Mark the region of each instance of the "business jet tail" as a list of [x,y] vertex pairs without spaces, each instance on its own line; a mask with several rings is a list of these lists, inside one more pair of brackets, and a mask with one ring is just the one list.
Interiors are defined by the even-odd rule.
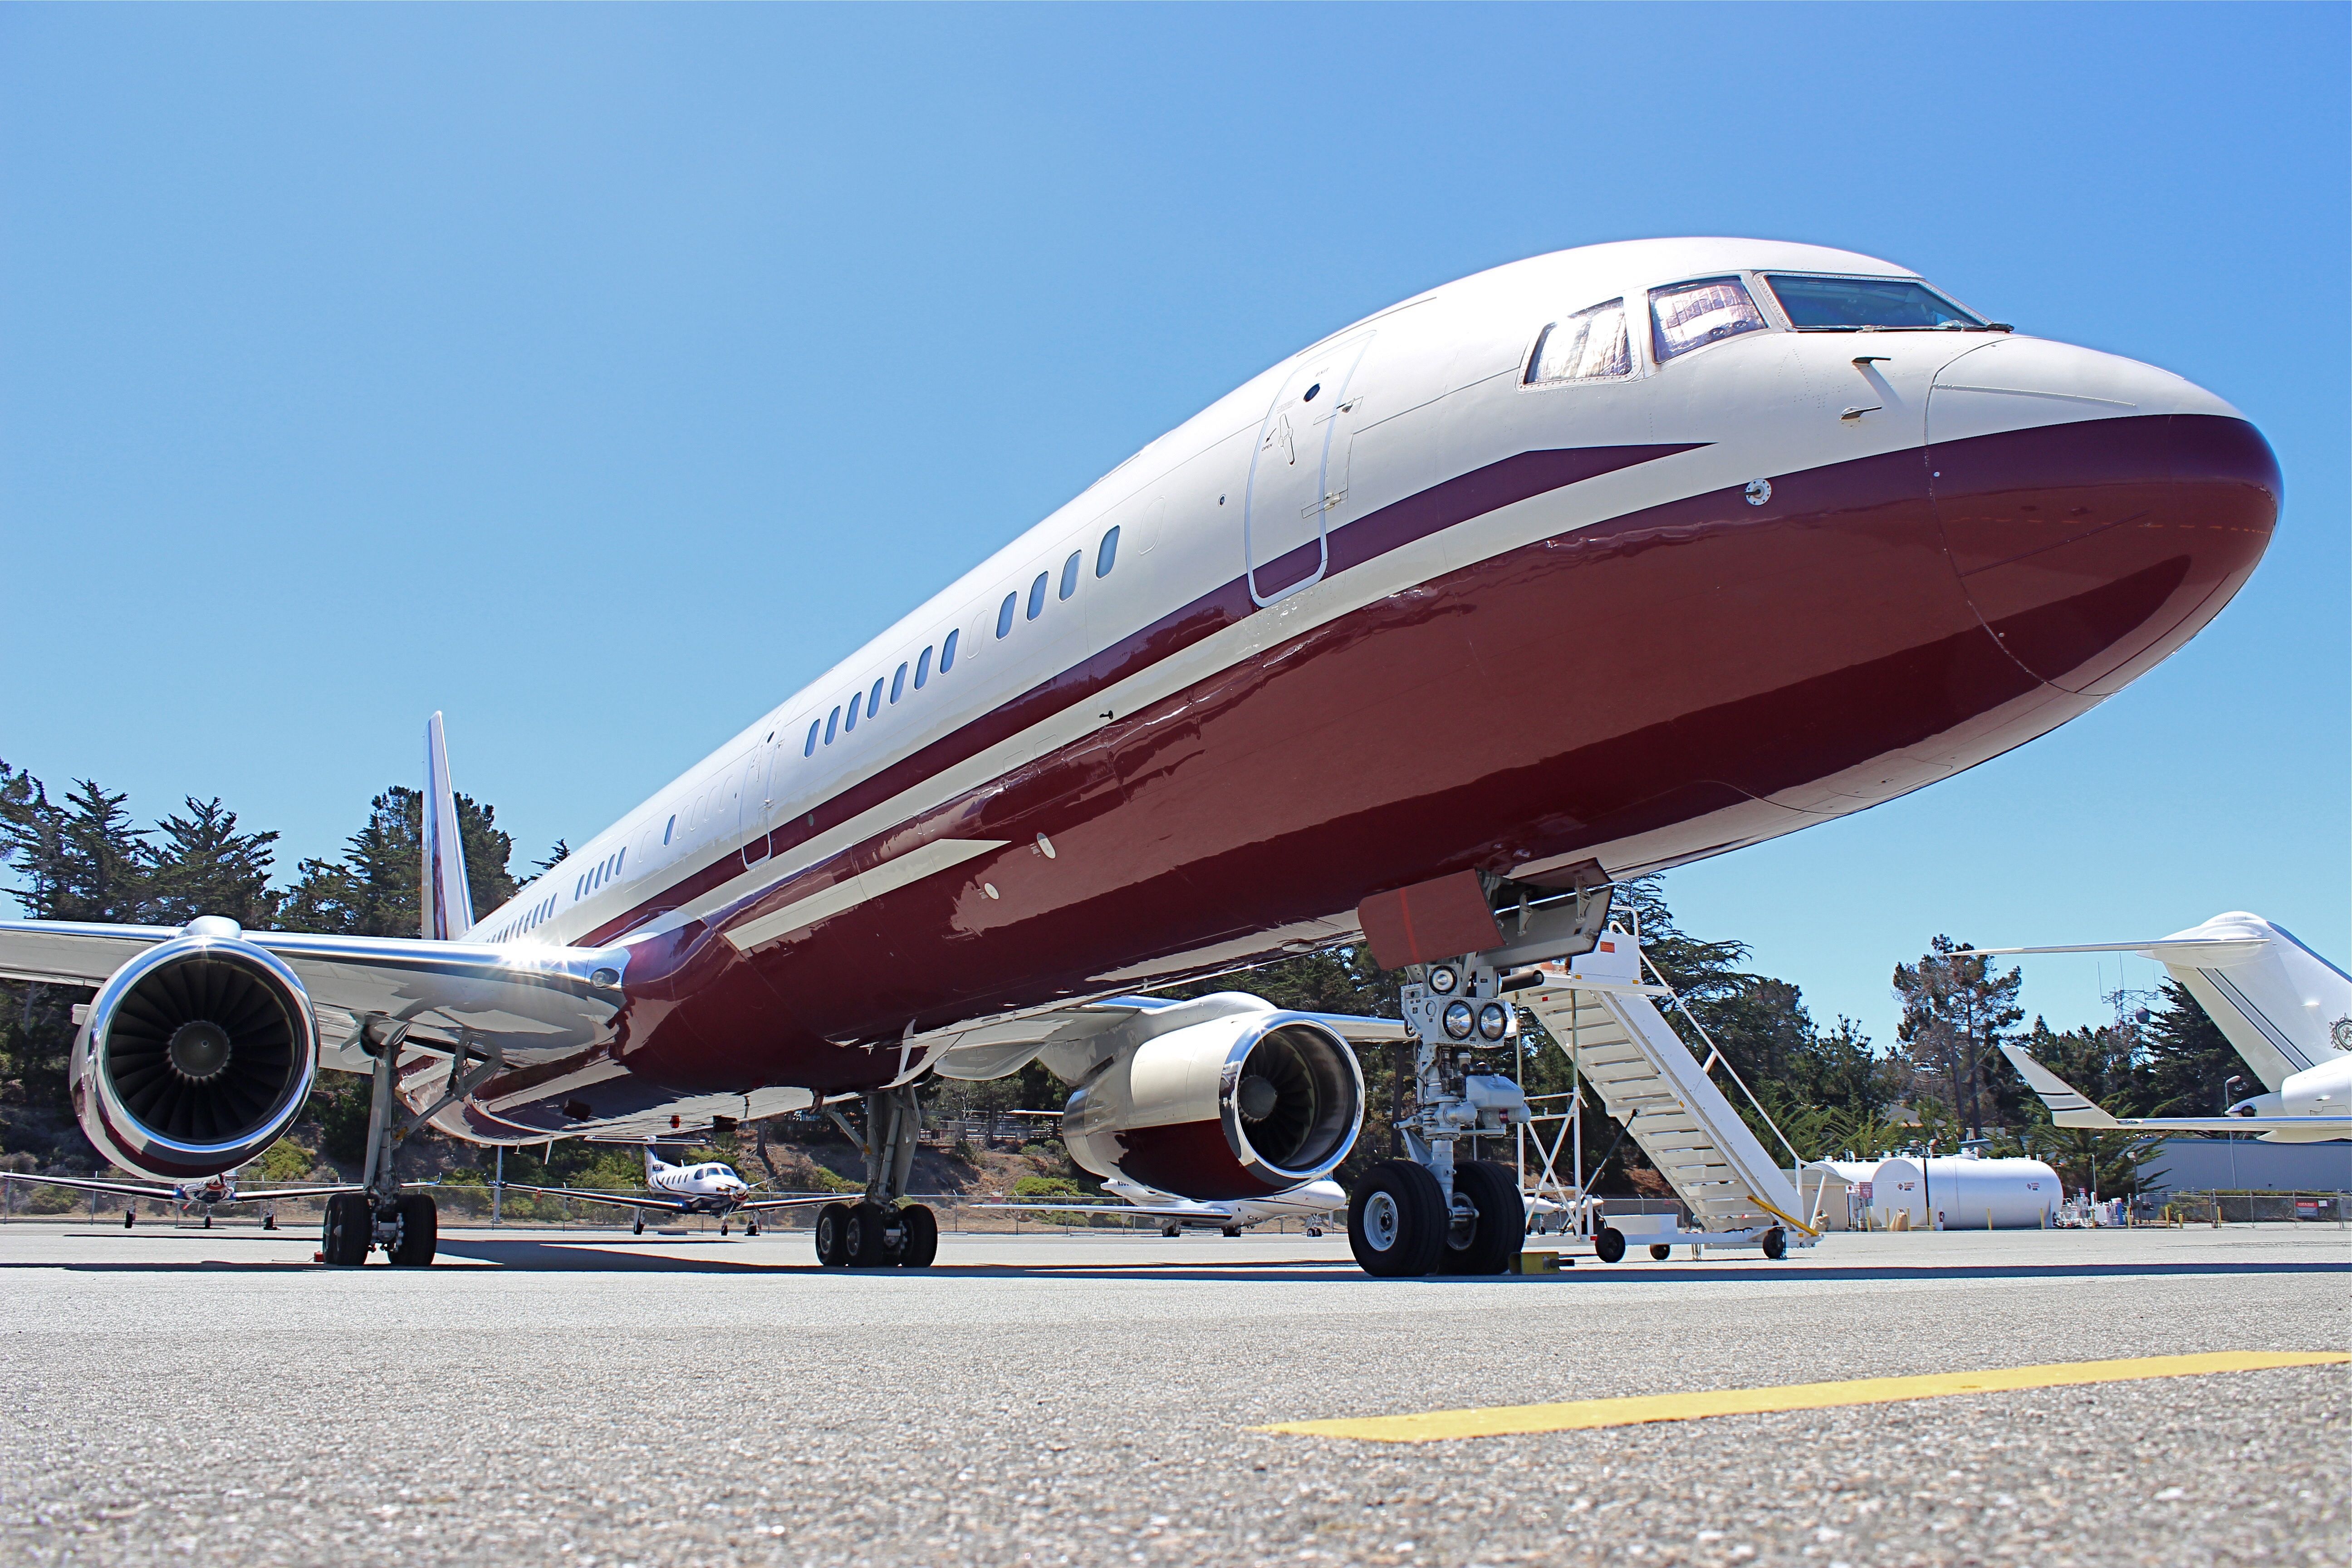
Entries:
[[442,713],[435,711],[425,729],[425,791],[422,805],[422,937],[433,941],[450,941],[461,936],[475,924],[457,809],[450,780]]

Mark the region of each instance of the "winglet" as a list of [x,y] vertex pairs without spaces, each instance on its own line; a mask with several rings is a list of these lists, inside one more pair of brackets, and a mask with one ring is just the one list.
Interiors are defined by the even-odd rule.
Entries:
[[462,934],[475,924],[457,815],[450,780],[441,711],[433,713],[425,730],[425,794],[422,805],[422,858],[421,934],[426,940],[449,941]]
[[2061,1127],[2115,1130],[2123,1124],[2021,1048],[2002,1042],[2000,1048],[2052,1112],[2053,1124]]

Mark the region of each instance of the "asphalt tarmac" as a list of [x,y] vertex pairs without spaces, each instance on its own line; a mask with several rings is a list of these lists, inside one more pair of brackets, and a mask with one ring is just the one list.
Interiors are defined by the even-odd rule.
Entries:
[[710,1563],[2352,1563],[2346,1367],[2293,1368],[1409,1446],[1250,1432],[1259,1423],[2225,1350],[2329,1351],[2352,1344],[2352,1234],[2332,1227],[1833,1237],[1776,1265],[1748,1252],[1480,1280],[1373,1281],[1353,1270],[1341,1238],[947,1237],[927,1274],[823,1274],[803,1231],[740,1238],[456,1232],[431,1270],[313,1268],[314,1237],[250,1229],[87,1228],[0,1225],[0,1561],[8,1563],[528,1563],[584,1568]]

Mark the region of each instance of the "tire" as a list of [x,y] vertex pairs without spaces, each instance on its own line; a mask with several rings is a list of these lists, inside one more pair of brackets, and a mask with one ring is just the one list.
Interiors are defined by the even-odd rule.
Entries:
[[1171,1224],[1162,1226],[1160,1233],[1164,1238],[1180,1238],[1182,1233],[1181,1225]]
[[1614,1264],[1623,1258],[1626,1249],[1626,1241],[1623,1233],[1605,1225],[1595,1236],[1595,1252],[1600,1262]]
[[890,1267],[895,1261],[888,1245],[887,1215],[880,1206],[870,1202],[862,1201],[850,1208],[845,1232],[850,1255],[849,1267],[863,1268]]
[[899,1207],[898,1217],[902,1238],[898,1261],[901,1268],[922,1268],[929,1267],[936,1258],[939,1234],[936,1215],[927,1206],[908,1204]]
[[126,1205],[124,1212],[123,1226],[126,1230],[131,1229],[134,1223],[135,1211],[131,1205]]
[[824,1205],[817,1216],[814,1230],[815,1247],[821,1266],[827,1268],[845,1268],[850,1265],[852,1258],[850,1237],[851,1209],[847,1205],[834,1203]]
[[723,1218],[719,1229],[719,1234],[724,1237],[730,1234],[730,1223]]
[[1319,1226],[1307,1226],[1306,1229],[1306,1235],[1310,1238],[1320,1238],[1324,1234],[1324,1228]]
[[760,1233],[760,1228],[757,1220],[747,1220],[745,1233],[747,1237],[755,1238]]
[[640,1215],[635,1219],[631,1233],[635,1236],[642,1236],[645,1229],[644,1218]]
[[1241,1226],[1228,1226],[1221,1227],[1221,1234],[1227,1238],[1238,1238],[1243,1233]]
[[[278,1228],[274,1213],[264,1214],[262,1220],[262,1230],[267,1231],[274,1231]],[[126,1229],[129,1225],[128,1216],[126,1212]]]
[[1408,1160],[1393,1159],[1376,1163],[1356,1182],[1349,1205],[1349,1234],[1352,1254],[1365,1272],[1380,1278],[1425,1277],[1437,1268],[1444,1247],[1446,1217],[1442,1190],[1431,1172]]
[[1457,1198],[1466,1198],[1475,1215],[1468,1234],[1456,1247],[1449,1215],[1441,1272],[1465,1275],[1491,1275],[1505,1272],[1519,1250],[1525,1232],[1525,1205],[1512,1174],[1496,1163],[1479,1161],[1458,1165],[1454,1174]]
[[1786,1252],[1786,1237],[1783,1228],[1776,1226],[1761,1237],[1761,1248],[1765,1258],[1777,1261],[1782,1258]]
[[437,1206],[430,1194],[414,1194],[402,1196],[396,1205],[401,1233],[390,1254],[391,1262],[395,1266],[422,1267],[432,1265],[437,1247]]
[[1665,1261],[1671,1257],[1671,1245],[1653,1243],[1649,1247],[1649,1253],[1653,1259],[1658,1261]]
[[364,1265],[373,1237],[373,1215],[366,1194],[359,1193],[341,1193],[330,1195],[326,1205],[320,1260],[336,1267],[353,1267]]

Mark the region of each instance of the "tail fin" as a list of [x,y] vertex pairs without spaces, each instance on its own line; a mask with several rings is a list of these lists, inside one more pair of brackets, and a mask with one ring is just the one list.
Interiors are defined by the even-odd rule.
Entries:
[[2185,959],[2159,950],[2156,954],[2199,1003],[2268,1089],[2277,1091],[2286,1077],[2327,1061],[2343,1048],[2333,1038],[2336,1021],[2352,1015],[2352,980],[2275,923],[2243,911],[2217,916],[2191,933],[2241,937],[2248,943],[2242,954],[2227,952]]
[[441,712],[434,712],[425,730],[425,792],[422,805],[422,936],[426,940],[452,941],[475,924],[456,805],[450,781]]
[[2114,1118],[2021,1048],[2002,1042],[2000,1048],[2051,1111],[2054,1125],[2063,1128],[2115,1129],[2122,1125]]
[[646,1173],[649,1183],[658,1168],[662,1167],[666,1163],[660,1160],[656,1152],[656,1145],[655,1140],[648,1138],[646,1142],[644,1149]]

